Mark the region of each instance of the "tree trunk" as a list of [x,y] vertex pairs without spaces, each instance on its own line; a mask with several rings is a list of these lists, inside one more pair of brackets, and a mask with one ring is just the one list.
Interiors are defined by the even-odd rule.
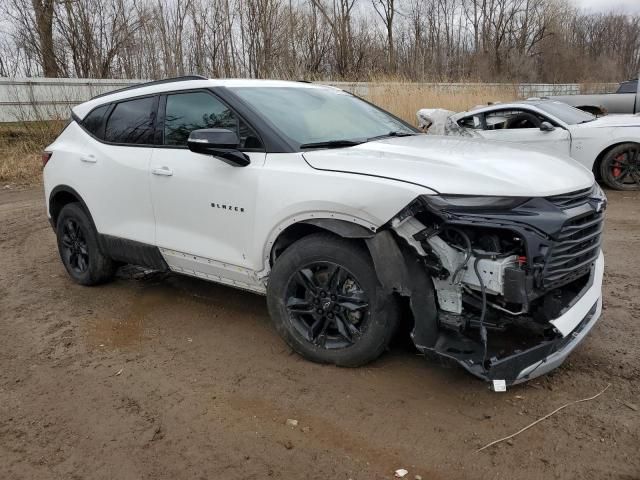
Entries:
[[53,34],[54,0],[32,0],[32,3],[36,18],[36,25],[40,51],[42,69],[45,77],[58,77],[59,70],[55,56]]

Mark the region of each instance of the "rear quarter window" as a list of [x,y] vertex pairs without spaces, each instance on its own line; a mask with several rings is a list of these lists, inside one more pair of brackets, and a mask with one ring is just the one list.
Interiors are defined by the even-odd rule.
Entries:
[[83,127],[93,135],[100,139],[104,139],[104,120],[105,116],[109,109],[109,104],[95,108],[87,115],[82,122]]

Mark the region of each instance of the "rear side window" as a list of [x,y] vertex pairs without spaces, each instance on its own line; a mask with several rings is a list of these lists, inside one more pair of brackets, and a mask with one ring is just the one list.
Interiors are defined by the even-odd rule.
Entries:
[[164,131],[164,145],[177,146],[185,146],[191,131],[199,129],[214,128],[224,128],[236,132],[240,140],[240,147],[246,149],[262,149],[262,145],[256,134],[230,109],[214,96],[205,92],[191,92],[187,93],[173,94],[167,96],[165,112]]
[[104,118],[110,106],[111,105],[107,104],[99,107],[91,111],[85,118],[82,122],[82,124],[86,130],[88,130],[91,134],[100,139],[104,139]]
[[154,114],[157,100],[157,96],[144,98],[121,102],[116,105],[107,122],[104,139],[110,142],[128,144],[153,144],[154,134]]

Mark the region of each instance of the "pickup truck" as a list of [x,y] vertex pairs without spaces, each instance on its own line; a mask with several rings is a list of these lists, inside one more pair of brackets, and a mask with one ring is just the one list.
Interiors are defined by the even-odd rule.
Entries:
[[635,114],[639,112],[640,108],[640,102],[638,102],[638,79],[621,82],[615,93],[578,95],[550,96],[550,99],[563,102],[598,116],[609,113],[622,114]]

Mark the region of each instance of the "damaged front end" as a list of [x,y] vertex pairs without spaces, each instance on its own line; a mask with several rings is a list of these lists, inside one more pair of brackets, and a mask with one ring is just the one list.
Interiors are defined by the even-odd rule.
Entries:
[[601,287],[604,264],[601,247],[606,199],[600,188],[596,184],[591,188],[552,197],[525,198],[521,197],[421,196],[392,219],[389,226],[401,240],[407,279],[396,290],[409,296],[415,321],[412,337],[417,348],[425,354],[454,360],[473,374],[486,380],[505,380],[507,385],[521,382],[547,372],[561,364],[597,321],[601,310]]

